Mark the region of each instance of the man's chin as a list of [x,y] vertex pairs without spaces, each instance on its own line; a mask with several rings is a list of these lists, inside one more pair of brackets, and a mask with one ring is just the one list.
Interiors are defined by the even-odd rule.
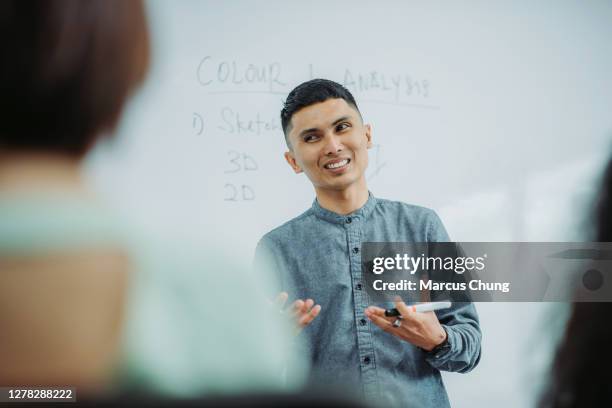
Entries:
[[343,180],[334,180],[331,182],[322,184],[318,186],[318,189],[339,192],[344,191],[348,189],[355,184],[355,180],[350,180],[347,178]]

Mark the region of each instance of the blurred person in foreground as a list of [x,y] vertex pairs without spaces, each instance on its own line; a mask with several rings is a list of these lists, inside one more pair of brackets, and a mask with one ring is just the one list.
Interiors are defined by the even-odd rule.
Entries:
[[[609,347],[612,342],[612,326],[609,322],[612,315],[612,302],[577,302],[572,304],[569,318],[565,332],[557,351],[552,367],[551,379],[540,401],[540,408],[558,408],[597,407],[612,406],[612,389],[609,384],[609,369],[612,365],[612,355],[609,351]],[[610,160],[604,174],[595,214],[595,242],[612,242],[612,160]]]
[[280,373],[288,348],[281,323],[262,312],[253,320],[243,309],[264,311],[265,303],[252,289],[241,269],[195,244],[191,245],[176,239],[158,242],[129,227],[88,188],[81,174],[82,160],[99,138],[114,132],[128,97],[143,82],[149,65],[149,39],[142,1],[89,0],[19,1],[0,1],[0,116],[0,327],[0,386],[76,386],[78,397],[103,395],[116,390],[117,380],[148,392],[187,397],[208,393],[235,393],[284,389]]

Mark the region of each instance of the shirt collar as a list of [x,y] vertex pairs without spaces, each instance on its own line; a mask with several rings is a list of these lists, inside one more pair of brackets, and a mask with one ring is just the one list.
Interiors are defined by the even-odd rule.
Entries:
[[371,192],[368,192],[368,199],[362,207],[352,213],[345,215],[341,215],[326,209],[320,206],[316,198],[313,202],[311,209],[316,216],[330,222],[340,224],[349,224],[355,221],[362,221],[366,220],[376,205],[377,199],[373,196]]

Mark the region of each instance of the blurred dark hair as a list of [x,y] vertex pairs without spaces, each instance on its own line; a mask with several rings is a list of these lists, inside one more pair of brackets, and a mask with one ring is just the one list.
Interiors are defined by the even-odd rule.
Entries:
[[149,39],[144,7],[140,0],[4,0],[0,2],[0,113],[0,150],[51,151],[81,157],[103,132],[113,130],[128,96],[144,78],[149,64]]
[[299,85],[289,93],[280,114],[282,127],[286,139],[292,116],[302,108],[331,99],[343,99],[359,112],[356,101],[350,91],[343,86],[333,81],[325,79],[313,79]]
[[596,205],[595,216],[597,228],[596,231],[596,240],[600,242],[612,242],[612,158],[608,164],[604,172],[601,189]]
[[[612,342],[612,326],[609,322],[612,315],[612,303],[606,302],[592,303],[578,302],[573,304],[571,313],[564,336],[557,351],[553,364],[551,381],[540,402],[540,407],[585,407],[612,406],[612,389],[607,372],[612,365],[612,354],[609,349]],[[606,167],[600,192],[595,210],[596,233],[594,238],[599,242],[612,242],[612,158]]]

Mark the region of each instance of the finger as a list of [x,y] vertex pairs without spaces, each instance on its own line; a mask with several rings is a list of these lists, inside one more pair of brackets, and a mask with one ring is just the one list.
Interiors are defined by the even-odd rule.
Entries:
[[288,298],[288,293],[286,292],[282,292],[277,295],[277,296],[274,301],[274,304],[277,309],[282,310],[284,307]]
[[400,312],[408,325],[413,324],[417,322],[421,322],[423,317],[424,313],[417,312],[414,305],[408,306],[403,301],[399,301],[395,303],[397,308]]
[[299,299],[295,301],[294,301],[290,309],[290,313],[292,317],[296,317],[300,315],[302,311],[304,305],[304,301],[300,299]]
[[311,299],[307,299],[304,303],[299,313],[300,317],[299,315],[300,322],[302,318],[306,317],[311,313],[314,306],[314,301]]
[[398,297],[395,302],[395,306],[403,317],[408,319],[412,318],[414,313],[416,313],[414,309],[414,306],[409,307]]
[[395,302],[394,303],[397,310],[399,311],[403,318],[408,318],[413,317],[411,313],[415,313],[413,306],[407,306],[399,296],[395,298]]
[[385,317],[385,309],[375,306],[370,306],[366,308],[366,314],[369,313],[376,315],[380,317]]
[[383,319],[387,320],[387,322],[391,323],[395,321],[398,317],[388,316],[385,315],[385,309],[375,306],[369,306],[365,311],[366,316],[370,317],[369,316],[369,314],[375,315]]
[[304,327],[311,323],[319,314],[321,309],[321,305],[315,305],[310,311],[299,319],[298,324],[302,327]]
[[390,322],[386,319],[385,318],[372,313],[368,313],[370,314],[366,314],[367,316],[372,322],[383,330],[387,332],[393,332],[395,328],[393,327],[391,322]]
[[314,301],[311,299],[307,299],[304,303],[303,307],[302,308],[302,313],[308,313],[310,310],[314,305]]

